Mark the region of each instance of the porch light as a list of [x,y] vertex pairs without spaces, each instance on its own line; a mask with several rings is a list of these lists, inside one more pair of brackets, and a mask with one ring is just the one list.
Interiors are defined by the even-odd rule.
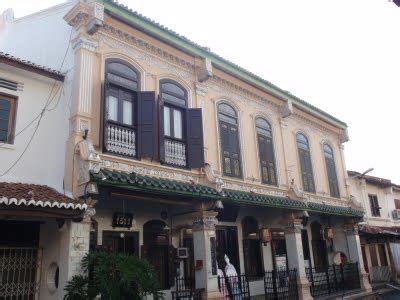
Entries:
[[260,243],[261,241],[264,245],[264,247],[267,243],[271,241],[271,233],[269,229],[270,228],[262,228],[259,233]]

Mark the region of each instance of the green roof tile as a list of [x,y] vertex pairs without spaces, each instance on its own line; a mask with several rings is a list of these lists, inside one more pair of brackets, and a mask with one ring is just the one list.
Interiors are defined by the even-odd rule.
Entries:
[[258,205],[268,207],[283,208],[295,210],[304,210],[324,214],[362,217],[364,212],[350,207],[344,207],[290,199],[286,197],[280,197],[249,192],[226,189],[220,192],[213,188],[204,185],[178,181],[141,175],[136,173],[130,173],[106,169],[102,169],[99,173],[91,173],[91,179],[100,186],[104,186],[124,188],[130,190],[138,190],[144,192],[182,196],[190,198],[209,198],[249,205]]

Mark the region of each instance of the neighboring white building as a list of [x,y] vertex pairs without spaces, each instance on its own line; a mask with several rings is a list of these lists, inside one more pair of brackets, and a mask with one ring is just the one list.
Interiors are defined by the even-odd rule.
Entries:
[[399,242],[400,230],[400,186],[393,183],[387,179],[367,175],[352,171],[348,171],[351,196],[363,206],[365,211],[364,224],[359,226],[365,270],[369,271],[371,281],[386,281],[390,279],[390,271],[393,278],[400,273],[400,246]]
[[[12,10],[8,10],[0,15],[0,228],[0,254],[2,266],[9,265],[7,269],[1,269],[0,298],[45,299],[63,299],[63,287],[68,279],[79,271],[79,263],[83,254],[87,252],[88,229],[83,229],[87,224],[73,221],[81,221],[88,206],[72,199],[64,193],[66,142],[69,132],[69,121],[71,101],[71,75],[73,50],[69,42],[71,30],[62,18],[71,6],[71,2],[19,19],[14,19]],[[13,276],[17,271],[19,275],[18,279]]]

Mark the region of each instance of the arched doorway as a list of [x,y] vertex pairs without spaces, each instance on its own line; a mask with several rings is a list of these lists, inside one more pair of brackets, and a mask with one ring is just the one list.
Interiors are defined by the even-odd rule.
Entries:
[[325,240],[323,238],[323,233],[322,226],[319,222],[315,221],[311,223],[312,248],[313,252],[314,264],[315,267],[323,267],[328,266],[327,249]]
[[151,220],[144,224],[143,229],[143,236],[142,257],[144,258],[152,264],[155,270],[161,289],[168,289],[173,283],[173,262],[174,256],[173,249],[170,245],[170,231],[166,223],[160,220]]

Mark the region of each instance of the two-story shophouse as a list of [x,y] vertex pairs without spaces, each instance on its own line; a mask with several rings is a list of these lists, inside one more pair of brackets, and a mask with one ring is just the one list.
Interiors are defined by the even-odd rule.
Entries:
[[392,279],[396,279],[399,272],[400,263],[399,256],[399,241],[400,229],[399,225],[400,213],[400,186],[393,183],[388,179],[368,175],[353,171],[348,171],[350,186],[350,194],[363,206],[365,213],[364,222],[360,224],[360,231],[362,252],[364,259],[364,267],[369,274],[371,282],[377,282],[388,281]]
[[[364,268],[357,225],[363,214],[363,209],[350,199],[342,144],[348,140],[345,123],[199,45],[113,1],[73,1],[62,6],[67,10],[62,27],[65,39],[70,39],[72,50],[72,98],[65,158],[64,185],[66,193],[84,201],[94,199],[96,213],[91,219],[90,236],[81,247],[93,249],[100,247],[137,255],[150,261],[154,267],[163,291],[178,290],[181,284],[202,289],[202,298],[221,298],[224,293],[232,294],[232,288],[223,289],[217,277],[233,266],[238,274],[245,274],[245,284],[240,287],[244,296],[282,292],[303,299],[350,289],[370,289]],[[71,276],[70,272],[67,277],[60,278],[60,289]],[[41,31],[49,30],[48,23],[44,22]],[[67,263],[75,266],[79,263],[74,258]],[[278,281],[276,275],[278,270],[284,270]],[[295,292],[288,290],[295,285]]]

